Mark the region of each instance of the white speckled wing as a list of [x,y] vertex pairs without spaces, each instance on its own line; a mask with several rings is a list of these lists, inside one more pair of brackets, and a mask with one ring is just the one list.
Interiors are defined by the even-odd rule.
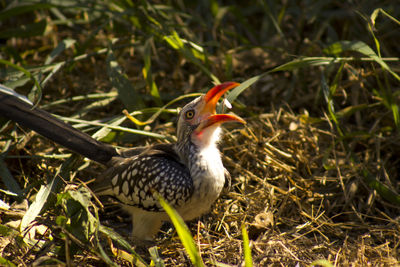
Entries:
[[[186,203],[193,193],[193,182],[190,176],[189,170],[181,163],[177,159],[176,155],[158,149],[152,150],[148,150],[140,154],[133,157],[124,159],[120,164],[109,169],[105,174],[101,191],[96,193],[100,195],[111,195],[125,205],[131,205],[149,211],[163,211],[154,193],[159,194],[174,207],[178,207]],[[107,185],[103,184],[107,181]]]

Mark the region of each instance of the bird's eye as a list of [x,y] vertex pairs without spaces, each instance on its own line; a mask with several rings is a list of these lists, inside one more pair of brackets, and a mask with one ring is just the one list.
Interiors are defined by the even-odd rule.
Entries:
[[188,119],[192,119],[194,117],[195,113],[195,111],[191,109],[191,110],[186,111],[185,114],[185,118]]

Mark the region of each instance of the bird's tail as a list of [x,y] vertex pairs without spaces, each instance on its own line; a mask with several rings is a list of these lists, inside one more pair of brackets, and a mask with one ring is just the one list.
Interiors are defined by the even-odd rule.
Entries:
[[5,117],[18,123],[23,126],[35,131],[41,135],[63,146],[92,160],[105,164],[111,160],[111,158],[118,155],[118,153],[116,149],[110,145],[98,141],[87,134],[76,129],[45,111],[38,108],[34,108],[31,102],[23,96],[18,94],[12,90],[0,84],[0,116]]

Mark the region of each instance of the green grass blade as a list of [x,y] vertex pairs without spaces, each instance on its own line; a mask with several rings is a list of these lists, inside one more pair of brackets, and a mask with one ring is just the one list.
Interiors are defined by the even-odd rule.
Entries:
[[54,7],[54,5],[47,3],[27,4],[22,3],[24,2],[20,2],[20,4],[16,6],[14,6],[15,2],[13,2],[13,7],[8,9],[6,8],[2,11],[0,13],[0,21],[1,21],[8,18],[15,17],[19,15],[41,9],[49,9],[53,7]]
[[331,264],[328,260],[320,259],[321,260],[316,260],[311,263],[310,265],[311,267],[316,266],[331,267],[335,266]]
[[76,40],[67,38],[67,39],[62,40],[57,46],[57,47],[53,49],[49,55],[47,57],[44,64],[49,64],[65,50],[67,49],[76,43]]
[[375,25],[375,22],[377,17],[379,13],[381,13],[383,14],[394,22],[400,25],[400,21],[395,18],[389,14],[384,10],[382,8],[378,8],[374,10],[370,17],[372,24]]
[[47,24],[46,20],[44,18],[43,20],[31,24],[27,24],[20,27],[4,30],[0,32],[0,38],[2,39],[17,38],[23,38],[37,36],[41,36],[44,34]]
[[[235,88],[227,94],[227,100],[232,103],[241,93],[262,78],[267,75],[271,73],[283,71],[290,71],[306,67],[320,66],[325,65],[329,65],[335,63],[343,63],[348,61],[355,60],[355,58],[346,58],[324,57],[303,57],[305,58],[296,59],[289,62],[285,63],[266,72],[256,76],[252,77],[241,83],[241,85]],[[367,51],[374,53],[373,51],[368,49],[364,47],[365,50],[364,53],[367,53]],[[379,59],[386,66],[388,65],[381,59]],[[337,83],[339,76],[335,77]],[[376,61],[376,53],[374,59],[372,60]],[[343,67],[343,64],[340,69],[340,71]],[[341,73],[338,71],[338,75]]]
[[373,51],[368,45],[361,41],[349,41],[343,40],[345,41],[340,41],[333,44],[324,49],[324,52],[328,54],[338,55],[345,51],[352,51],[360,53],[372,59],[378,63],[381,67],[390,73],[394,77],[398,80],[400,81],[400,76],[391,70],[391,69],[384,60]]
[[0,236],[5,237],[14,237],[19,235],[19,232],[12,228],[8,226],[0,224]]
[[106,63],[107,61],[107,72],[109,76],[110,80],[112,84],[118,91],[119,97],[122,102],[126,108],[130,111],[143,108],[144,104],[141,96],[132,85],[126,75],[122,71],[122,69],[118,63],[114,55],[112,50],[110,49],[108,53]]
[[233,60],[232,55],[231,53],[227,53],[225,56],[225,75],[227,79],[228,80],[232,80],[233,74],[232,76],[233,70]]
[[110,258],[104,250],[100,241],[99,238],[100,219],[99,219],[97,207],[93,205],[93,209],[95,221],[95,228],[93,233],[94,235],[94,239],[96,243],[99,253],[105,262],[110,266],[112,266],[116,265]]
[[232,90],[227,94],[226,98],[230,103],[234,102],[239,95],[245,90],[255,83],[265,75],[266,74],[260,74],[262,75],[255,76],[243,82],[237,87]]
[[0,156],[0,176],[4,184],[8,189],[10,191],[15,194],[19,195],[22,191],[18,183],[17,183],[8,169],[3,159],[3,155],[1,158]]
[[328,113],[330,117],[333,121],[340,136],[343,136],[344,134],[341,129],[340,126],[339,122],[336,116],[334,104],[333,97],[331,89],[327,83],[325,76],[322,72],[321,75],[321,85],[322,91],[326,100],[328,109]]
[[[368,23],[368,27],[371,34],[374,40],[377,52],[379,57],[381,57],[381,54],[380,43],[378,39],[375,34],[373,29],[371,23]],[[371,15],[371,22],[374,23],[373,19],[373,15]]]
[[[111,128],[104,126],[101,128],[92,135],[93,138],[104,141],[108,139],[108,136],[112,130]],[[113,122],[108,122],[107,125],[114,126],[118,126],[126,120],[126,117],[121,117],[111,121]]]
[[393,204],[393,205],[400,206],[400,195],[397,193],[391,190],[386,186],[377,180],[373,176],[368,170],[364,169],[363,171],[362,169],[362,174],[365,180],[369,186],[375,190],[382,197],[386,200]]
[[[37,103],[39,103],[41,99],[42,95],[42,89],[39,83],[35,77],[27,70],[26,69],[11,62],[6,60],[0,59],[0,64],[8,65],[9,66],[25,74],[29,79],[33,81],[33,82],[36,87],[38,97],[37,98]],[[36,103],[35,106],[32,108],[36,107]]]
[[55,182],[57,176],[55,177],[54,177],[50,183],[46,185],[42,185],[40,189],[35,198],[35,199],[29,207],[26,213],[22,219],[20,226],[20,231],[23,232],[35,219],[39,214],[47,201],[48,198],[53,189],[53,186]]
[[235,88],[228,93],[226,97],[228,101],[232,103],[241,93],[259,80],[265,76],[271,73],[282,71],[289,71],[300,68],[307,67],[325,65],[331,64],[331,63],[335,62],[335,58],[331,57],[307,57],[305,58],[297,59],[281,65],[259,75],[252,77],[241,83],[241,85]]
[[105,127],[113,130],[131,133],[147,136],[156,138],[160,139],[164,139],[167,138],[163,135],[146,131],[128,128],[126,127],[110,125],[108,124],[95,122],[91,121],[87,121],[83,120],[70,118],[67,117],[55,116],[67,122],[82,123],[88,125],[103,127]]
[[99,93],[91,94],[76,96],[70,98],[64,99],[60,99],[44,105],[41,105],[41,108],[47,108],[58,105],[75,101],[90,100],[97,99],[110,98],[114,98],[118,96],[117,92],[110,92],[108,93]]
[[0,265],[3,266],[12,267],[16,267],[16,265],[12,262],[0,256]]
[[130,244],[120,235],[113,230],[105,226],[101,225],[99,227],[99,231],[101,232],[115,241],[128,251],[130,253],[131,253],[138,262],[134,262],[135,266],[141,266],[137,263],[139,262],[142,264],[140,265],[149,266],[132,248]]
[[51,196],[51,193],[57,191],[61,183],[61,177],[66,177],[75,161],[76,156],[72,156],[67,160],[65,161],[57,171],[52,180],[46,185],[42,185],[34,200],[28,209],[21,221],[20,228],[21,232],[25,230],[30,224],[40,213],[42,209],[47,202],[49,198],[55,196]]
[[150,39],[146,41],[144,49],[144,63],[145,65],[142,71],[148,87],[150,89],[150,93],[153,97],[157,105],[161,106],[162,104],[161,98],[156,84],[154,80],[152,75],[151,64],[151,45],[153,41],[152,37]]
[[[65,63],[60,63],[54,66],[54,67],[49,74],[45,77],[41,83],[41,86],[44,87],[48,81],[52,78],[54,74],[58,72],[64,64]],[[41,76],[40,74],[39,77]],[[38,80],[40,80],[39,78]]]
[[158,252],[157,246],[156,246],[149,248],[149,253],[151,258],[153,262],[155,267],[165,267],[164,261],[163,260],[160,256]]
[[173,224],[174,225],[183,245],[184,245],[185,249],[189,256],[193,265],[199,267],[205,266],[199,252],[196,247],[195,243],[187,226],[181,216],[177,212],[177,211],[170,206],[160,195],[159,198],[160,203],[169,216]]
[[98,245],[98,247],[99,253],[102,258],[108,266],[112,266],[117,267],[121,265],[117,265],[119,264],[113,262],[104,250],[101,245]]
[[281,65],[269,71],[268,73],[271,73],[281,71],[291,71],[295,69],[299,69],[299,68],[315,66],[328,65],[334,62],[335,62],[335,58],[331,57],[303,57],[305,58],[296,59]]
[[253,265],[252,257],[251,253],[251,249],[250,247],[248,234],[246,228],[244,224],[242,224],[242,228],[243,244],[244,257],[245,263],[245,267],[252,267]]
[[278,20],[275,16],[274,14],[278,13],[277,12],[273,12],[271,11],[271,7],[270,3],[266,4],[268,3],[261,1],[263,2],[261,2],[265,12],[267,14],[271,21],[275,29],[285,42],[286,42],[286,38],[285,35],[280,26]]
[[167,110],[166,108],[171,105],[183,99],[192,97],[196,97],[202,95],[199,93],[192,93],[194,94],[189,94],[180,96],[172,100],[160,108],[150,108],[142,110],[144,111],[149,111],[153,112],[152,110],[156,111],[155,112],[150,118],[145,121],[140,121],[133,117],[134,116],[144,113],[139,110],[134,112],[130,112],[131,117],[129,117],[130,120],[136,124],[142,126],[148,124],[153,123],[156,118],[163,112],[175,113],[176,114],[178,113],[176,109],[175,108],[175,112],[172,112],[172,110]]
[[[183,39],[181,39],[176,31],[173,31],[171,35],[167,36],[164,36],[164,40],[174,49],[180,52],[184,57],[197,66],[206,74],[217,84],[221,83],[217,77],[209,71],[209,70],[202,62],[199,58],[200,57],[196,57],[192,50],[186,47],[184,43],[189,43],[189,42]],[[200,52],[202,50],[200,49],[196,49],[196,51]],[[197,44],[195,47],[199,47]],[[204,54],[202,54],[203,58]]]

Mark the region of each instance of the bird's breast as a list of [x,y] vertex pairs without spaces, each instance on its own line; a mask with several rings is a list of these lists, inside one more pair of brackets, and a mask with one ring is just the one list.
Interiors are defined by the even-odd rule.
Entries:
[[190,167],[190,171],[194,188],[192,196],[187,205],[178,210],[185,220],[190,220],[200,216],[208,211],[213,203],[214,203],[219,196],[223,188],[225,180],[224,169],[219,151],[215,146],[199,152],[197,158],[192,162],[197,162]]

